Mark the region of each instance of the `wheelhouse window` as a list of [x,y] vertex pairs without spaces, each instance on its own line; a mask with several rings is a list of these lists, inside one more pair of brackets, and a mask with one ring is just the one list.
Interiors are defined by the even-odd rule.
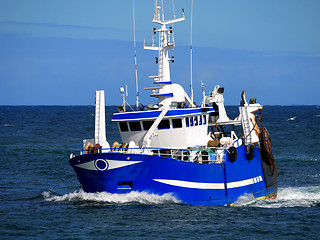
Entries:
[[128,125],[127,122],[119,122],[120,131],[123,132],[129,131]]
[[206,122],[206,115],[203,115],[203,123],[205,126]]
[[190,126],[193,126],[194,125],[193,118],[194,117],[190,117]]
[[194,118],[194,125],[197,126],[198,124],[198,117],[196,115]]
[[141,122],[143,123],[143,129],[145,130],[149,130],[152,125],[154,122],[155,121],[145,121]]
[[179,119],[172,119],[172,124],[173,128],[182,128],[182,121],[179,117]]
[[199,125],[202,125],[202,116],[200,114],[199,119]]
[[166,120],[163,120],[159,123],[158,128],[159,129],[170,129],[170,123],[168,119],[164,119]]
[[186,123],[186,127],[189,127],[189,118],[187,116],[185,119]]
[[139,121],[135,122],[129,122],[130,130],[133,131],[141,131],[141,125]]

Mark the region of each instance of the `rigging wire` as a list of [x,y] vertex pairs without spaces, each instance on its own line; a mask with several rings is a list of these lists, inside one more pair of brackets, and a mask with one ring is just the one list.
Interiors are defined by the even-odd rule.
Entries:
[[191,98],[192,106],[194,102],[193,95],[193,80],[192,63],[192,29],[193,13],[193,0],[191,2],[191,22],[190,39],[190,82],[191,94]]
[[175,14],[174,5],[174,0],[172,0],[172,3],[173,15],[174,20],[176,18]]
[[136,48],[136,44],[135,27],[135,7],[134,0],[133,1],[133,23],[134,39],[134,53],[135,67],[135,71],[136,87],[136,109],[138,109],[139,101],[139,94],[138,81],[137,64]]
[[[172,37],[173,47],[175,47],[174,34],[174,23],[172,23]],[[173,19],[177,19],[176,18],[174,7],[174,0],[172,0],[172,4],[173,14]],[[172,53],[174,50],[174,48],[172,48]]]
[[162,5],[162,10],[161,8],[162,12],[162,21],[164,21],[164,7],[163,0],[161,1]]

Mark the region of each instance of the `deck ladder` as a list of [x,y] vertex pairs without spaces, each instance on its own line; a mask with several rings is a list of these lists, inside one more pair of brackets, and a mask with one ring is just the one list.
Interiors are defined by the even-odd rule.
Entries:
[[245,139],[245,143],[246,145],[252,142],[252,138],[250,132],[251,132],[249,119],[248,111],[246,107],[240,107],[241,111],[241,118],[243,129],[243,131]]

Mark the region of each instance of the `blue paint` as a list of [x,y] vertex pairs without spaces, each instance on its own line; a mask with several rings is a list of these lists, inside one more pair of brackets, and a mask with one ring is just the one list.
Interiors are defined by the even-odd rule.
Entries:
[[[183,202],[191,204],[218,205],[224,205],[232,203],[246,193],[253,193],[256,198],[264,196],[267,192],[271,194],[276,192],[276,188],[266,190],[260,156],[257,148],[254,160],[247,161],[245,154],[245,146],[237,147],[238,156],[236,161],[231,163],[227,156],[225,163],[221,164],[215,163],[208,164],[184,161],[164,157],[138,154],[126,154],[115,152],[80,155],[72,158],[69,162],[76,172],[79,180],[83,188],[86,192],[100,192],[104,191],[112,193],[120,193],[118,183],[125,181],[132,181],[132,186],[131,191],[145,192],[161,195],[167,193],[173,193],[175,197]],[[142,161],[139,163],[114,169],[103,171],[94,171],[81,168],[75,165],[97,160],[95,159],[100,159],[120,161]],[[224,185],[224,189],[202,189],[174,186],[155,181],[154,179],[178,180],[183,181],[201,183],[220,183]],[[231,183],[259,177],[260,175],[261,181],[243,186],[238,187],[228,188],[227,185]]]
[[[132,120],[155,119],[159,116],[162,111],[163,110],[154,110],[150,111],[136,111],[132,112],[114,113],[112,119],[112,121],[127,121]],[[215,112],[215,110],[211,107],[207,108],[190,108],[178,109],[170,110],[169,109],[164,118],[169,117],[181,117],[191,115],[209,113]],[[209,109],[205,111],[202,110],[205,109]]]

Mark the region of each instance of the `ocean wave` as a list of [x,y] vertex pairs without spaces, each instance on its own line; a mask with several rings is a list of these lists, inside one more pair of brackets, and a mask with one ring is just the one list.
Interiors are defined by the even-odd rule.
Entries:
[[62,202],[66,201],[73,202],[92,202],[108,204],[160,204],[179,203],[179,201],[173,197],[170,193],[162,194],[164,195],[149,194],[145,192],[135,192],[135,191],[125,194],[114,194],[105,192],[93,193],[87,193],[82,190],[77,191],[60,196],[58,195],[54,195],[49,191],[43,191],[42,195],[45,201]]
[[296,116],[290,118],[288,118],[287,121],[294,121],[296,118]]
[[318,206],[320,203],[320,186],[311,186],[307,187],[296,187],[278,188],[278,195],[276,199],[267,199],[263,200],[254,198],[253,195],[249,194],[240,197],[234,205],[235,206],[261,207],[262,208],[274,208],[305,207],[309,207]]
[[14,127],[14,125],[12,124],[3,124],[4,127]]
[[[87,193],[82,190],[78,190],[71,193],[68,193],[61,196],[56,195],[49,191],[45,191],[41,194],[45,201],[54,202],[68,202],[83,203],[114,204],[156,204],[162,204],[181,203],[169,193],[161,195],[151,194],[144,192],[132,192],[125,194],[114,194],[105,192],[93,193]],[[251,194],[246,194],[241,197],[232,205],[236,207],[249,207],[272,208],[308,207],[319,206],[320,204],[320,186],[311,186],[307,187],[296,187],[278,188],[278,195],[276,199],[257,199]]]

